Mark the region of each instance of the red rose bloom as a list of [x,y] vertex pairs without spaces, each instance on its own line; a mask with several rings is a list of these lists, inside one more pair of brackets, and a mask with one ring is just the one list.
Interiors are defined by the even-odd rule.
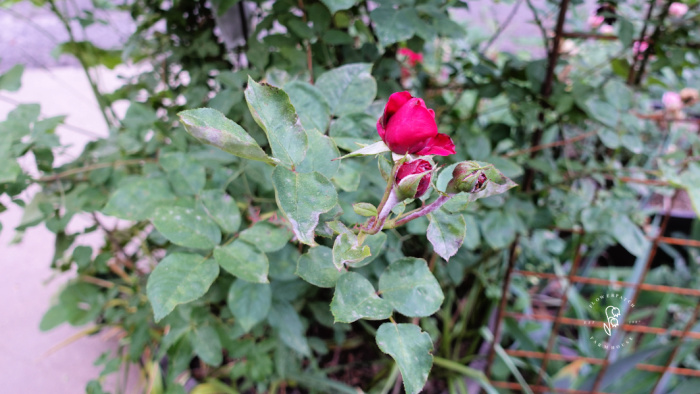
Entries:
[[[432,166],[427,160],[418,159],[410,162],[406,162],[402,164],[397,171],[396,176],[396,184],[400,183],[402,179],[410,175],[423,173],[432,170]],[[419,198],[427,191],[430,186],[431,174],[427,173],[419,182],[415,197],[413,198]]]
[[455,146],[449,135],[438,133],[434,111],[427,108],[423,100],[419,98],[414,98],[408,91],[392,93],[386,105],[383,116],[377,121],[377,129],[379,135],[392,152],[403,155],[407,153],[421,156],[432,155],[447,156],[455,153]]

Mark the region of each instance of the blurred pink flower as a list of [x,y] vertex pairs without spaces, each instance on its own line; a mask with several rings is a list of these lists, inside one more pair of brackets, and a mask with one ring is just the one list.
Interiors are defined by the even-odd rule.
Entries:
[[669,10],[669,14],[674,17],[682,17],[687,13],[689,8],[688,5],[679,2],[675,2],[670,5]]
[[642,57],[644,53],[648,50],[650,44],[646,41],[635,41],[633,44],[633,53],[634,57],[638,58],[638,59]]
[[606,24],[605,24],[600,27],[600,33],[604,35],[610,35],[614,34],[615,31],[613,26]]
[[400,48],[398,52],[399,55],[402,55],[407,57],[408,64],[412,67],[415,67],[417,63],[422,63],[423,61],[423,54],[421,53],[417,53],[408,48]]
[[675,92],[665,92],[662,97],[662,102],[666,110],[671,111],[677,111],[681,110],[683,106],[683,102],[680,95]]
[[588,19],[588,24],[591,29],[596,29],[600,27],[604,20],[604,17],[599,15],[590,15]]

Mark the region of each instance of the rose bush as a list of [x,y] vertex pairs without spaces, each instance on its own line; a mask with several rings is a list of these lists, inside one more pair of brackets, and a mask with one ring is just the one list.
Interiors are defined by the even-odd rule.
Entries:
[[[697,94],[681,93],[683,104],[676,114],[663,110],[663,93],[697,87],[699,63],[693,45],[699,25],[693,7],[684,18],[668,18],[666,4],[644,9],[620,2],[598,3],[604,29],[616,29],[615,37],[575,31],[586,24],[587,2],[548,3],[531,7],[543,42],[523,55],[496,51],[500,29],[489,39],[469,21],[457,19],[465,2],[214,1],[134,1],[121,6],[99,1],[91,12],[66,13],[52,2],[45,3],[72,35],[55,53],[77,57],[90,75],[121,60],[139,63],[139,74],[124,79],[126,85],[97,99],[111,130],[109,137],[91,141],[80,156],[55,168],[54,158],[62,149],[54,131],[65,119],[43,118],[37,105],[22,104],[0,124],[0,189],[2,204],[22,206],[26,214],[15,230],[18,241],[26,229],[42,224],[55,234],[54,268],[70,278],[41,322],[42,330],[62,324],[90,325],[83,333],[107,332],[119,340],[117,348],[97,360],[103,371],[86,389],[98,394],[122,364],[138,366],[148,393],[377,392],[430,392],[593,390],[599,376],[601,392],[637,393],[658,382],[658,392],[693,392],[696,346],[686,340],[677,354],[668,338],[627,331],[632,341],[612,355],[593,343],[607,341],[605,331],[580,322],[605,321],[588,303],[609,290],[593,284],[569,285],[568,273],[627,283],[620,291],[630,299],[643,282],[662,289],[700,287],[695,250],[663,244],[656,235],[698,237],[697,222],[664,232],[662,216],[684,196],[698,210],[698,137],[693,128]],[[698,302],[682,294],[644,291],[631,317],[677,330],[688,327]],[[98,48],[73,30],[96,23],[113,7],[129,10],[138,28],[121,49]],[[423,54],[423,62],[402,79],[403,47]],[[18,89],[21,65],[0,75],[0,89]],[[644,358],[687,374],[662,374],[633,366]],[[81,242],[83,235],[100,231],[105,245],[93,249]],[[545,362],[532,356],[548,350],[564,356]],[[39,175],[25,170],[17,160],[36,163]],[[582,326],[556,325],[559,315]],[[78,216],[90,227],[68,226]],[[620,328],[631,314],[621,308]],[[128,102],[125,114],[112,106]],[[106,217],[121,219],[116,228]]]

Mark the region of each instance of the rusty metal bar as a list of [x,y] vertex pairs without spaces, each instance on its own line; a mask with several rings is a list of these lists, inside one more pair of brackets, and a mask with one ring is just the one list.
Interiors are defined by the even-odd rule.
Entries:
[[[578,283],[590,284],[608,286],[634,287],[636,283],[608,280],[604,279],[574,276],[569,279],[566,277],[550,273],[540,273],[538,272],[517,270],[513,273],[525,276],[529,276],[546,279],[566,279]],[[700,297],[700,290],[686,288],[682,288],[662,285],[642,284],[640,287],[641,290],[667,293],[683,295]]]
[[[631,300],[631,304],[635,304],[641,291],[641,287],[651,266],[653,260],[658,249],[660,237],[664,236],[670,217],[671,210],[678,194],[678,189],[674,193],[670,203],[667,208],[664,217],[656,235],[652,242],[642,273],[634,287],[634,291]],[[608,359],[612,350],[612,347],[607,349],[602,367],[598,374],[593,387],[593,391],[596,391],[601,383],[603,377],[608,369],[609,363]],[[630,74],[634,71],[630,70]]]
[[496,344],[500,343],[500,328],[505,312],[507,302],[508,290],[510,285],[511,275],[514,270],[514,266],[516,258],[516,251],[519,238],[517,235],[511,246],[509,256],[509,260],[502,289],[502,294],[498,309],[497,318],[494,327],[494,337],[489,349],[488,357],[485,372],[486,377],[490,377],[491,368],[495,355],[495,348]]
[[[656,391],[664,376],[669,370],[673,361],[674,360],[683,341],[688,335],[691,329],[696,322],[698,315],[700,311],[700,302],[698,302],[691,317],[689,319],[687,323],[684,328],[683,333],[681,341],[675,346],[671,354],[668,358],[666,362],[662,372],[655,384],[651,392],[652,394],[656,393]],[[700,371],[698,371],[698,376],[700,376]]]
[[557,317],[554,322],[554,324],[549,337],[547,347],[535,385],[539,385],[542,379],[544,374],[546,374],[546,368],[549,360],[549,356],[551,353],[555,344],[561,320],[564,316],[567,309],[568,297],[568,293],[571,287],[572,279],[577,271],[581,260],[581,246],[583,235],[580,235],[576,245],[571,269],[567,279],[568,281],[565,286],[563,292],[561,303],[557,313]]
[[[682,337],[694,339],[700,339],[700,332],[689,332],[685,333],[680,330],[674,330],[656,327],[641,326],[641,325],[622,324],[617,327],[624,331],[649,334],[663,335],[667,335],[675,337]],[[558,319],[554,316],[546,314],[527,314],[512,312],[506,312],[504,316],[520,319],[553,322]],[[581,326],[590,326],[602,329],[604,322],[591,321],[564,317],[559,319],[564,325]]]
[[[640,364],[635,365],[637,369],[652,372],[662,372],[665,370],[678,375],[697,377],[700,377],[700,371],[686,368],[667,368],[663,366],[648,364]],[[582,357],[575,355],[568,356],[566,355],[553,353],[549,355],[549,359],[560,361],[583,361],[590,364],[602,365],[604,360],[599,358]],[[546,353],[533,351],[513,350],[506,350],[506,353],[511,356],[526,358],[543,358]]]
[[[536,393],[549,393],[551,392],[567,394],[609,394],[604,392],[597,392],[577,390],[573,389],[555,388],[551,388],[547,386],[537,385],[529,386],[532,391]],[[494,387],[506,389],[522,391],[522,386],[518,383],[513,382],[495,381],[491,381],[491,383]]]
[[659,237],[658,240],[662,243],[676,245],[694,247],[700,248],[700,240],[696,240],[680,238],[666,237]]

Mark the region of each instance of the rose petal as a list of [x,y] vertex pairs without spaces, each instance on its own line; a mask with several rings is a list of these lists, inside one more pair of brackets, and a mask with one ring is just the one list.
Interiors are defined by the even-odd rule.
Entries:
[[385,132],[385,130],[382,124],[382,118],[380,118],[377,122],[376,128],[377,126],[377,131],[381,139],[384,140]]
[[413,98],[399,109],[390,119],[386,124],[385,131],[384,141],[394,153],[403,154],[407,152],[412,153],[427,146],[426,141],[437,134],[437,126],[434,118],[430,111],[426,108],[422,99],[417,98]]
[[393,93],[390,97],[385,107],[382,124],[385,128],[389,120],[400,108],[413,98],[411,94],[407,91]]
[[432,155],[447,156],[455,153],[455,145],[451,138],[445,134],[439,133],[427,141],[423,148],[419,150],[416,154],[423,156]]

